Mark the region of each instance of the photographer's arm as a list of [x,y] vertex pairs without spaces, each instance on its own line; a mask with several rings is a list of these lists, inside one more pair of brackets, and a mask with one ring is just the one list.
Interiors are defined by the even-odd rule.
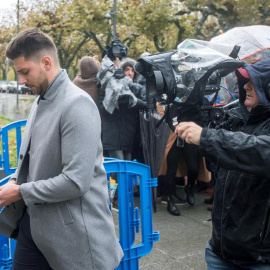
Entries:
[[264,176],[269,174],[270,154],[270,136],[266,135],[261,135],[257,136],[248,134],[241,132],[233,132],[222,129],[220,130],[208,129],[204,128],[201,135],[200,146],[201,155],[205,155],[219,166],[231,170],[239,170],[247,173]]
[[246,134],[242,132],[233,132],[222,129],[218,130],[206,128],[202,128],[192,122],[181,122],[176,128],[176,134],[188,143],[199,145],[201,154],[219,166],[229,170],[237,170],[252,174],[265,176],[269,174],[270,154],[270,136],[264,135],[257,136]]
[[134,108],[136,109],[140,109],[138,110],[142,109],[146,109],[147,107],[147,106],[146,102],[138,98],[137,97],[137,102]]

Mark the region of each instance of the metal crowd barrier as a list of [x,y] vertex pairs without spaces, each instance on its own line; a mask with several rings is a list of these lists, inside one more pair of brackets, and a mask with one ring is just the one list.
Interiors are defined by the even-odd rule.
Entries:
[[[150,167],[146,165],[133,161],[109,160],[107,162],[105,158],[104,164],[107,174],[113,173],[117,173],[118,191],[119,228],[119,241],[124,252],[124,256],[117,270],[134,270],[139,269],[139,259],[143,256],[149,254],[155,241],[159,241],[159,232],[153,231],[152,212],[152,187],[157,186],[157,179],[151,177]],[[133,187],[138,185],[138,176],[140,181],[139,187],[140,189],[140,194],[139,207],[135,207],[133,192]],[[140,231],[141,233],[138,243],[135,242],[136,236]]]

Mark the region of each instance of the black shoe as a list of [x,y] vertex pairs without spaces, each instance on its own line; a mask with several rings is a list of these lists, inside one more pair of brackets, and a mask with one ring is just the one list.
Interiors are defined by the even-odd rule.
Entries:
[[205,199],[204,202],[204,203],[209,204],[213,204],[213,199],[214,199],[213,195],[210,197]]
[[180,212],[176,205],[174,203],[173,199],[171,197],[167,197],[167,211],[171,214],[175,216],[179,216],[180,214]]
[[198,180],[197,179],[196,189],[195,187],[195,192],[198,193],[205,190],[213,188],[214,184],[213,186],[213,181],[207,182],[208,183]]
[[[171,196],[173,200],[175,205],[184,206],[182,205],[187,205],[187,201],[183,199],[182,199],[176,195],[172,195],[174,196]],[[163,204],[167,204],[168,199],[167,198],[169,197],[163,196],[161,200],[162,205]]]
[[186,195],[186,199],[189,205],[190,204],[192,206],[194,206],[195,202],[194,192],[193,187],[190,186],[192,185],[186,185],[185,189],[184,190],[187,196]]

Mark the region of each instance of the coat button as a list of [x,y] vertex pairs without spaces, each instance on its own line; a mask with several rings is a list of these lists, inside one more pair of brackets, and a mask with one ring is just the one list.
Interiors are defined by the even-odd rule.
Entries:
[[23,155],[21,153],[20,155],[20,159],[23,159]]

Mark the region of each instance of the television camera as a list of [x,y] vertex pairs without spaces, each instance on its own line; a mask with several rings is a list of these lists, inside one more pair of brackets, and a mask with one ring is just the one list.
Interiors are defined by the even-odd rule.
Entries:
[[[146,78],[146,96],[149,109],[154,109],[156,100],[162,105],[166,105],[166,109],[164,118],[172,130],[174,130],[172,123],[173,116],[170,115],[170,108],[175,105],[178,109],[178,113],[187,112],[189,108],[199,107],[207,117],[209,122],[216,124],[222,121],[227,110],[230,106],[222,108],[213,106],[216,100],[220,86],[221,78],[241,67],[246,63],[235,59],[240,49],[239,46],[219,44],[199,40],[187,39],[177,46],[177,50],[149,55],[139,59],[135,67],[137,71]],[[210,95],[214,97],[210,101],[205,97]],[[233,102],[233,106],[237,106],[237,102]]]
[[122,58],[127,56],[128,48],[128,47],[123,44],[120,40],[116,38],[116,39],[113,40],[109,45],[105,47],[105,49],[102,54],[102,59],[106,54],[113,62],[116,58],[122,59]]

